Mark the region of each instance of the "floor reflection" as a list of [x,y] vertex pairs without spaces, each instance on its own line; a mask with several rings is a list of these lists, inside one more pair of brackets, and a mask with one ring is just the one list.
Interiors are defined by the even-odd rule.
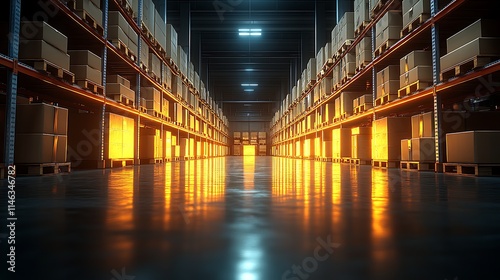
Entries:
[[[19,273],[16,279],[113,279],[112,271],[125,272],[138,280],[187,279],[230,280],[307,279],[340,279],[495,279],[500,247],[500,179],[448,176],[426,172],[403,172],[396,169],[373,169],[369,166],[353,166],[328,162],[252,156],[209,159],[99,171],[78,171],[68,175],[27,178],[18,178],[16,199],[19,224],[16,230]],[[329,254],[327,259],[315,260],[315,252],[321,244],[318,240],[328,240],[341,245]],[[1,182],[0,197],[6,197],[6,182]],[[0,254],[0,262],[6,263],[6,254]],[[0,271],[0,279],[12,279],[5,275]],[[0,202],[0,208],[7,208],[5,200]]]

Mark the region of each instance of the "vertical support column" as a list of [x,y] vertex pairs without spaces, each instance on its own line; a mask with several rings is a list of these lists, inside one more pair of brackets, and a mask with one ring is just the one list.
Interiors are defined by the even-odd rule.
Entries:
[[[5,126],[4,159],[5,165],[9,165],[14,164],[15,134],[17,92],[18,82],[18,74],[16,68],[9,72],[8,75],[6,101],[6,114],[5,119],[6,123]],[[16,67],[19,54],[20,21],[21,15],[21,0],[10,0],[10,24],[9,29],[10,33],[8,50],[8,54],[14,61]]]
[[[439,32],[437,24],[434,23],[431,28],[432,52],[433,78],[434,90],[433,94],[434,108],[434,119],[435,139],[436,159],[436,163],[435,168],[436,172],[442,172],[443,155],[444,153],[442,144],[445,140],[442,134],[441,126],[442,116],[441,101],[441,97],[437,94],[435,89],[435,85],[439,83],[440,56],[439,51]],[[430,0],[431,10],[431,15],[433,18],[437,11],[437,0]]]
[[182,46],[188,57],[188,62],[191,61],[190,53],[191,41],[191,20],[190,1],[184,1],[180,3],[180,29],[178,34],[179,44]]
[[[373,103],[375,108],[376,102],[376,92],[377,88],[376,81],[376,69],[375,64],[372,68],[372,87]],[[374,52],[375,50],[375,27],[374,25],[371,29],[371,45],[372,61],[375,60]],[[376,114],[374,110],[373,116],[373,120],[376,120]]]
[[326,20],[325,10],[326,12],[325,6],[325,2],[321,1],[315,1],[315,54],[317,54],[321,48],[323,46],[326,44],[325,27],[326,23],[325,18]]
[[[102,106],[101,116],[100,131],[100,135],[99,144],[100,142],[99,150],[99,154],[100,158],[98,159],[99,163],[98,162],[98,167],[105,168],[106,166],[104,162],[105,140],[105,125],[106,105],[106,101]],[[109,11],[109,0],[104,0],[102,5],[103,17],[103,31],[104,29],[103,35],[106,40],[108,37],[108,33]],[[102,60],[102,82],[104,89],[106,89],[107,71],[107,47],[108,46],[104,45]],[[104,92],[106,96],[106,91],[104,91]]]
[[[134,127],[134,132],[136,140],[136,144],[134,146],[134,164],[136,165],[140,164],[140,125],[141,117],[139,113],[136,120],[136,124]],[[141,76],[138,72],[136,75],[136,95],[135,108],[140,111],[141,89]],[[137,23],[142,31],[143,13],[143,0],[138,0],[138,10]],[[138,37],[138,60],[137,58],[136,63],[139,67],[140,63],[140,59],[142,50],[142,44],[141,35],[139,32]]]
[[351,0],[336,0],[336,23],[338,23],[341,18],[344,14],[345,12],[349,12],[354,10],[350,7],[353,7],[353,1]]

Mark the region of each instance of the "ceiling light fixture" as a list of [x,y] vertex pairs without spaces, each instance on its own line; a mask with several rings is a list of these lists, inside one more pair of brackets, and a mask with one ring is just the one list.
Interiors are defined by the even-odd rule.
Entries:
[[244,89],[245,92],[254,92],[254,89]]
[[246,84],[241,84],[242,87],[257,87],[260,85],[258,84],[250,84],[244,83]]
[[239,35],[242,36],[261,36],[262,34],[262,29],[239,29]]

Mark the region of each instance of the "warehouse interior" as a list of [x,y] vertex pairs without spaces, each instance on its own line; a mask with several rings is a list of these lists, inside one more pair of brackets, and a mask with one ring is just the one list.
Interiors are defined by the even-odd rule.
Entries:
[[283,280],[316,279],[497,279],[500,243],[500,148],[500,34],[498,12],[487,0],[39,0],[8,0],[1,11],[0,68],[0,208],[6,224],[0,231],[0,279],[149,279]]

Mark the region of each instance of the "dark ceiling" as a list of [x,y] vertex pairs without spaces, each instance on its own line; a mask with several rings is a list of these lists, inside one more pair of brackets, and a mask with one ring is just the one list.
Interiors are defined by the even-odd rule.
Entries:
[[[191,15],[190,53],[191,59],[213,97],[223,108],[224,112],[230,121],[261,121],[270,122],[280,102],[290,91],[290,84],[294,85],[311,57],[315,57],[316,37],[320,48],[330,39],[330,33],[336,23],[336,1],[247,0],[199,0],[195,1],[167,1],[167,21],[179,32],[180,44],[184,46],[189,33],[183,31],[189,23],[188,15]],[[238,33],[238,28],[262,28],[262,36],[241,37]],[[260,85],[252,92],[245,92],[241,84],[254,83]],[[321,35],[316,36],[316,27]],[[350,6],[354,1],[347,1]]]

